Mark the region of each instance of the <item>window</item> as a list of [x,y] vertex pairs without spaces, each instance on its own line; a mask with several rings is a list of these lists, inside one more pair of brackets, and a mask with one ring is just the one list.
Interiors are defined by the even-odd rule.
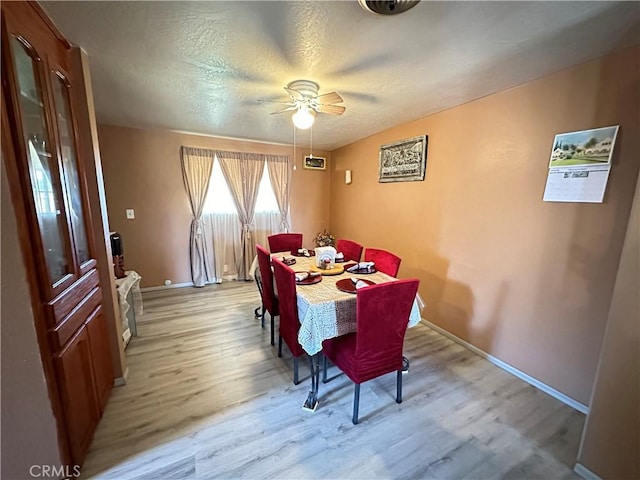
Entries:
[[[207,236],[213,243],[212,267],[213,281],[219,283],[224,279],[234,279],[242,269],[240,266],[245,257],[241,241],[242,227],[233,198],[222,171],[219,161],[216,157],[213,164],[208,193],[205,200],[203,222]],[[263,173],[257,194],[255,212],[250,224],[251,238],[256,243],[267,245],[269,235],[278,232],[281,220],[276,198],[272,188],[266,162],[263,162]]]
[[265,162],[256,202],[256,213],[279,212],[277,201],[272,187],[266,162]]
[[30,139],[28,144],[31,161],[32,178],[31,179],[34,199],[37,211],[41,214],[53,214],[55,215],[59,213],[56,203],[52,182],[49,176],[50,174],[43,164],[39,154],[36,150]]
[[[234,200],[228,186],[219,163],[216,158],[213,165],[209,188],[205,202],[204,209],[204,213],[235,213],[237,212]],[[256,203],[255,213],[262,213],[279,212],[277,201],[271,185],[270,179],[266,162],[265,162],[261,181],[259,187]]]

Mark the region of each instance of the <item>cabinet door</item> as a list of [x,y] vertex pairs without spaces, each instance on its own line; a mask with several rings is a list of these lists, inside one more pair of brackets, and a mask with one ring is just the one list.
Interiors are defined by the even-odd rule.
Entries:
[[80,464],[84,458],[89,447],[99,418],[98,405],[95,394],[90,350],[91,347],[87,330],[84,326],[56,357],[56,367],[61,394],[61,399],[71,454],[73,462]]
[[88,202],[82,162],[78,155],[75,119],[71,100],[74,80],[69,73],[71,58],[70,48],[43,25],[40,29],[33,22],[39,18],[30,5],[18,5],[3,8],[3,43],[9,46],[3,49],[3,81],[9,87],[12,113],[16,124],[15,132],[19,156],[25,157],[30,171],[23,173],[24,190],[32,192],[27,200],[34,217],[32,227],[39,244],[34,253],[42,257],[38,262],[43,270],[40,277],[47,300],[51,300],[96,266],[93,243],[94,239],[91,235]]
[[41,55],[27,40],[20,36],[10,36],[9,43],[13,64],[15,92],[14,114],[21,122],[20,139],[28,167],[23,178],[31,193],[30,202],[37,221],[34,227],[38,232],[40,247],[34,253],[42,258],[41,267],[44,271],[42,278],[47,280],[47,289],[51,297],[69,286],[76,278],[71,242],[60,172],[52,130],[46,108],[47,102],[47,92],[44,73],[45,69]]
[[37,2],[1,2],[2,26],[2,90],[7,112],[13,155],[11,190],[18,203],[28,225],[21,238],[23,250],[35,259],[29,275],[37,282],[37,301],[41,307],[36,324],[48,381],[53,384],[51,397],[61,434],[68,439],[68,449],[63,445],[62,459],[79,465],[83,461],[109,393],[112,380],[109,345],[105,333],[105,322],[97,303],[101,297],[94,256],[96,241],[91,223],[83,158],[79,157],[77,131],[74,118],[74,107],[82,100],[74,96],[74,78],[71,72],[71,46],[47,19]]
[[80,276],[97,264],[92,258],[87,227],[87,221],[86,194],[84,186],[81,181],[76,145],[75,124],[71,106],[71,99],[70,92],[72,87],[68,76],[59,65],[54,65],[51,74],[51,79],[55,111],[55,124],[57,128],[59,152],[59,156],[63,169],[63,183],[67,201],[68,222],[71,226],[73,251]]
[[95,388],[98,401],[100,414],[103,413],[110,393],[113,386],[113,375],[107,338],[107,333],[104,315],[100,306],[90,317],[87,323],[87,327],[91,349]]

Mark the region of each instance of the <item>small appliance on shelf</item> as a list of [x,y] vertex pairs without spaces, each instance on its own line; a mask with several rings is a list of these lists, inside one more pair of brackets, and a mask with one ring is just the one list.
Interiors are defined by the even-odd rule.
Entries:
[[121,236],[118,232],[110,232],[110,237],[113,260],[114,270],[114,274],[116,278],[120,279],[126,277],[124,264],[123,247]]

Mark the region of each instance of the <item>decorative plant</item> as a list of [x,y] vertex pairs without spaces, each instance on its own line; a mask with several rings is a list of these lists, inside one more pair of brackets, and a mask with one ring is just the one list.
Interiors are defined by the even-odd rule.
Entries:
[[335,246],[335,238],[332,234],[328,233],[325,229],[317,234],[315,238],[315,242],[318,247],[329,246]]

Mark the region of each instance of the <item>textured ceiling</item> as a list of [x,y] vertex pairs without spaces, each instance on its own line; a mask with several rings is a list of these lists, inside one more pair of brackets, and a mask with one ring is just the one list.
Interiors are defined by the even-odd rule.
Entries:
[[[365,12],[356,1],[272,2],[224,1],[206,2],[41,2],[66,37],[86,50],[90,57],[98,122],[117,125],[158,128],[290,144],[293,136],[290,114],[268,115],[280,105],[259,103],[258,99],[288,100],[282,86],[301,77],[320,83],[320,94],[335,91],[343,96],[347,110],[342,117],[319,115],[313,128],[313,146],[330,150],[388,128],[520,84],[603,55],[615,49],[640,42],[640,2],[434,2],[425,0],[402,15],[383,17]],[[298,139],[309,139],[303,132]]]

